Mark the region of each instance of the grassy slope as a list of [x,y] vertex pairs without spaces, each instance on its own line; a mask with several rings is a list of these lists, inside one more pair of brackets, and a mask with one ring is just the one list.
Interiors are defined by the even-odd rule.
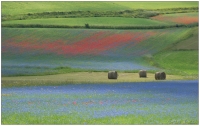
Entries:
[[116,11],[117,10],[125,9],[125,7],[121,7],[118,5],[113,5],[113,3],[109,2],[2,2],[2,8],[6,8],[2,10],[2,14],[7,14],[11,15],[20,14],[35,13],[44,12],[61,11],[80,11],[78,10],[87,11],[95,11],[99,10],[101,11],[112,10]]
[[[154,62],[157,66],[162,68],[166,71],[167,75],[167,80],[198,79],[198,50],[184,50],[186,51],[179,50],[175,50],[170,46],[179,45],[183,45],[180,43],[184,43],[186,47],[195,41],[194,45],[198,45],[197,40],[193,38],[198,36],[198,28],[186,29],[168,29],[170,33],[177,37],[158,36],[138,45],[134,48],[139,48],[143,47],[145,49],[151,49],[148,47],[151,47],[153,51],[157,48],[161,49],[161,46],[165,47],[165,48],[169,46],[168,50],[162,51],[163,49],[159,50],[160,53],[155,53],[153,56]],[[57,73],[66,73],[64,74],[53,75],[43,76],[36,76],[6,77],[2,77],[2,87],[12,86],[35,85],[45,85],[69,83],[102,83],[123,82],[154,81],[154,74],[148,72],[148,78],[139,78],[137,73],[127,73],[119,72],[119,76],[117,80],[107,80],[107,72],[80,72],[79,68],[75,74],[73,69],[62,68],[64,69],[58,69],[60,72]],[[30,30],[24,29],[22,30],[18,29],[18,33],[14,32],[9,35],[13,36],[15,33],[16,35],[20,32],[33,34]],[[161,38],[166,39],[163,43],[160,43]],[[7,29],[9,34],[13,29]],[[178,30],[177,35],[171,31],[175,31]],[[40,34],[40,32],[33,32],[37,34]],[[165,45],[167,41],[170,45]],[[39,29],[43,32],[44,32],[44,29]],[[185,41],[191,42],[190,43],[186,43]],[[50,36],[54,38],[55,40],[55,36]],[[189,40],[196,40],[192,42]],[[144,43],[149,42],[148,45]],[[76,31],[75,29],[70,31]],[[163,30],[157,30],[160,32]],[[41,35],[40,38],[44,38]],[[183,74],[185,76],[179,76]],[[60,33],[59,31],[55,33]],[[170,44],[171,40],[173,42]],[[132,72],[137,72],[136,70]],[[172,75],[177,74],[179,75]],[[194,48],[189,48],[192,49]]]
[[196,28],[194,28],[189,31],[188,30],[188,35],[185,35],[182,41],[180,41],[169,48],[171,48],[171,50],[198,50],[199,46],[198,47],[199,43],[199,38],[198,40],[199,36],[199,30],[197,26]]
[[[89,11],[116,11],[120,10],[137,9],[160,9],[167,8],[190,7],[198,7],[198,2],[2,2],[2,14],[10,14],[12,15],[19,14],[36,13],[41,12],[62,11],[72,11],[81,10],[85,11],[89,9]],[[148,43],[139,45],[140,48],[140,46],[148,49],[149,50],[154,50],[160,46],[163,45],[167,47],[171,45],[169,44],[175,43],[182,40],[178,40],[177,41],[176,36],[182,36],[184,39],[184,34],[183,32],[179,35],[175,34],[174,36],[164,36],[166,37],[161,36],[157,36],[148,40]],[[117,22],[112,22],[109,24],[110,19],[112,19],[111,22],[114,18],[98,18],[101,19],[99,23],[102,23],[103,20],[110,25],[117,24],[120,22],[122,24],[126,23],[129,24],[134,20],[136,24],[139,23],[145,24],[149,24],[149,20],[146,22],[145,20],[133,19],[129,20],[128,18],[126,21],[120,19],[124,19],[122,18],[117,18]],[[154,56],[155,59],[158,60],[162,59],[164,61],[162,62],[170,63],[171,58],[165,58],[164,60],[161,58],[163,53],[163,55],[172,55],[174,58],[176,64],[183,60],[183,58],[176,58],[177,56],[181,57],[184,52],[177,52],[175,55],[174,52],[169,51],[171,52],[163,52],[161,55],[160,53]],[[191,57],[195,63],[192,68],[194,70],[188,70],[190,75],[193,74],[198,74],[195,66],[197,66],[196,61],[197,63],[196,55],[198,51],[193,51],[190,55],[194,56],[192,57],[188,56],[189,60]],[[181,49],[189,49],[185,47],[187,47],[189,39],[183,41],[183,44],[180,43],[175,46],[181,47]],[[84,25],[85,24],[85,20],[75,22],[74,20],[70,20],[71,24],[75,23],[80,24],[80,23]],[[169,70],[176,71],[177,66],[169,66],[171,67],[167,69]],[[159,64],[158,66],[166,69],[166,64],[164,63],[160,65],[160,64],[156,62],[155,64]],[[91,23],[97,21],[92,19],[95,19],[93,18],[87,18],[87,23],[91,21]],[[59,24],[70,19],[55,19],[60,21]],[[186,72],[188,72],[184,70],[191,68],[184,66],[184,68],[180,68],[181,71]],[[41,23],[47,22],[46,19],[39,19],[38,22]],[[162,43],[159,43],[157,38],[156,37],[160,38],[161,39],[162,37]],[[195,40],[195,42],[198,42],[197,41],[196,37],[191,37],[191,40]],[[196,47],[198,43],[193,43],[192,47]],[[50,19],[49,23],[51,23],[56,20],[54,19]],[[32,20],[27,20],[28,22],[24,21],[23,23],[30,23],[31,21]],[[151,21],[152,24],[157,23],[152,21]],[[156,38],[156,42],[154,44],[153,42]],[[25,30],[22,34],[26,34]],[[43,35],[39,35],[40,37],[44,37]],[[52,36],[52,34],[49,33],[49,36]],[[134,47],[138,49],[138,46]],[[169,53],[174,53],[172,54],[167,54]],[[185,34],[187,34],[187,30],[186,32]],[[15,23],[18,22],[17,20]]]
[[88,23],[91,26],[95,25],[96,26],[156,26],[174,24],[172,23],[167,23],[154,20],[138,18],[132,18],[114,17],[91,17],[87,18],[55,18],[39,19],[25,20],[21,20],[5,21],[1,23],[4,24],[32,24],[49,25],[60,25],[77,26],[84,26]]
[[118,5],[133,9],[158,9],[173,8],[189,7],[198,7],[198,3],[196,2],[176,2],[178,1],[174,2],[175,1],[171,2],[167,1],[169,2],[164,1],[166,2],[163,1],[162,3],[161,1],[157,2],[158,1],[154,2],[156,1],[152,2],[148,2],[144,1],[146,2],[115,2],[115,4],[120,4]]
[[159,65],[161,67],[167,70],[171,70],[173,72],[179,73],[185,75],[197,75],[198,73],[198,51],[171,51],[169,52],[164,52],[160,54],[155,55],[155,60]]
[[199,64],[198,59],[199,55],[198,54],[199,50],[198,52],[198,28],[194,28],[189,31],[185,33],[184,38],[176,43],[172,44],[166,51],[161,52],[154,55],[154,62],[160,67],[170,71],[173,73],[175,73],[183,75],[198,75],[198,68]]
[[[154,35],[147,39],[137,44],[132,43],[124,44],[122,46],[118,46],[106,52],[111,57],[106,57],[104,52],[98,56],[92,56],[86,57],[82,55],[83,58],[78,57],[70,58],[72,60],[79,61],[88,59],[89,62],[92,59],[96,61],[101,61],[110,62],[111,60],[117,62],[126,60],[124,61],[132,62],[134,56],[136,56],[139,54],[143,56],[150,57],[150,58],[157,53],[167,48],[171,53],[170,49],[174,50],[174,48],[188,49],[189,46],[196,47],[198,46],[198,28],[172,28],[174,29],[160,30],[154,30]],[[89,36],[90,36],[97,32],[106,32],[100,36],[99,43],[101,43],[101,40],[109,34],[112,35],[120,33],[125,34],[130,33],[137,36],[145,37],[150,30],[137,30],[132,31],[116,30],[89,30],[67,29],[69,30],[61,29],[33,29],[29,28],[25,29],[19,28],[2,28],[2,46],[4,47],[6,40],[9,44],[11,38],[13,43],[20,43],[26,41],[32,45],[38,47],[40,47],[41,44],[46,43],[54,42],[58,40],[61,41],[61,40],[65,43],[69,43],[73,44],[75,42],[83,39],[87,40],[86,43],[84,44],[90,44],[87,41],[92,41]],[[27,66],[34,63],[35,68],[42,66],[44,64],[50,64],[58,66],[56,67],[61,67],[66,66],[66,58],[60,54],[56,54],[56,50],[54,51],[55,55],[49,54],[47,49],[42,47],[36,50],[31,48],[23,53],[23,45],[19,48],[22,52],[18,52],[12,53],[15,46],[11,46],[8,48],[13,50],[9,52],[3,49],[2,58],[3,62],[2,63],[2,68],[5,69],[3,65],[8,65],[8,61],[14,65],[21,63],[23,63],[26,70],[28,70]],[[198,60],[195,56],[198,56],[198,51],[193,51],[194,57],[186,57],[191,60],[195,62],[196,67],[192,70],[193,72],[188,73],[189,75],[194,74],[198,74],[197,64]],[[59,73],[65,73],[77,71],[79,72],[84,70],[70,69],[64,69],[50,70],[50,69],[46,71],[52,71],[48,74]],[[161,62],[149,63],[149,64],[166,69],[166,67],[163,67]],[[181,62],[181,59],[175,58],[175,56],[173,57],[176,62]],[[156,57],[159,62],[159,57],[162,57],[161,53],[158,54],[161,54]],[[142,60],[137,63],[142,63],[147,64]],[[39,73],[43,69],[37,69]],[[174,74],[181,74],[179,71]],[[112,57],[113,54],[118,56]],[[189,68],[183,68],[186,69],[191,69]],[[58,49],[60,47],[57,45]],[[40,64],[38,66],[35,64]],[[52,58],[54,59],[52,62]]]
[[[171,12],[170,8],[179,8],[172,11],[185,11],[182,7],[198,7],[197,2],[2,2],[2,21],[2,26],[15,25],[15,27],[28,27],[26,26],[16,26],[16,24],[24,25],[25,24],[57,25],[78,26],[84,26],[87,22],[91,25],[112,26],[140,26],[142,25],[147,26],[152,25],[154,26],[172,25],[176,23],[172,22],[162,22],[154,20],[146,19],[142,19],[138,18],[139,17],[148,18],[157,15],[157,13],[164,13],[159,10],[148,11],[148,10],[134,11],[131,9],[168,9],[164,11]],[[77,11],[76,13],[74,12],[62,14],[54,13],[49,14],[44,12],[66,12],[69,11]],[[90,16],[97,17],[95,16],[102,18],[91,18]],[[117,17],[130,17],[128,18],[115,18]],[[17,20],[15,21],[4,21],[6,20]],[[124,10],[131,10],[134,12],[126,11]],[[81,11],[82,15],[79,14],[78,11]],[[82,18],[85,16],[90,18]],[[112,17],[107,18],[108,15]],[[77,17],[75,18],[68,18],[70,17]],[[102,13],[106,11],[110,12]],[[125,11],[120,13],[119,11]],[[39,12],[41,14],[35,14]],[[192,9],[188,12],[193,11]],[[131,17],[137,17],[137,18],[133,18]],[[35,27],[34,25],[30,27]]]
[[198,7],[198,2],[11,2],[5,1],[7,2],[2,2],[2,14],[5,15],[25,14],[30,13],[46,12],[59,11],[80,11],[78,10],[87,11],[117,11],[121,10],[140,9],[157,9],[170,8],[189,7]]

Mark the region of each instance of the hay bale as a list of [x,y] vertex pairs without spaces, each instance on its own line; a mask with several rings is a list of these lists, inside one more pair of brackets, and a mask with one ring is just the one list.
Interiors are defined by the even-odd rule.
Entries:
[[165,72],[161,72],[160,74],[161,78],[160,76],[161,80],[165,80],[166,78],[166,73]]
[[109,71],[108,74],[108,79],[117,79],[118,75],[117,71]]
[[155,78],[156,80],[160,80],[160,72],[156,72],[155,74]]
[[147,77],[147,73],[146,70],[141,70],[140,69],[139,74],[140,79],[141,77],[145,77],[146,78]]
[[158,80],[165,80],[166,78],[166,73],[164,72],[156,72],[155,75],[155,79]]

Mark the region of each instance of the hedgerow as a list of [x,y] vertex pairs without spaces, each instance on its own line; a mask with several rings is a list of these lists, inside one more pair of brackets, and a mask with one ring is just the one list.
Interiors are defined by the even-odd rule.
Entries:
[[151,9],[146,10],[142,9],[132,10],[114,11],[79,11],[61,12],[48,12],[36,13],[32,13],[13,15],[1,15],[2,21],[13,20],[23,20],[30,19],[49,18],[67,18],[86,17],[125,17],[144,18],[148,18],[159,15],[160,14],[166,14],[179,13],[198,12],[198,7],[191,7],[189,8],[173,8],[161,9],[157,9],[149,10]]

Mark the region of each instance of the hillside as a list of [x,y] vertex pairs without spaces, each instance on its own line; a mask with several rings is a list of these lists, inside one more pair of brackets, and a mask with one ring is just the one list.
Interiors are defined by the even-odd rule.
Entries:
[[25,14],[32,13],[51,12],[59,12],[78,11],[118,11],[136,9],[157,9],[176,8],[183,8],[198,7],[198,2],[196,1],[195,3],[194,1],[190,2],[90,2],[80,2],[82,1],[74,2],[70,1],[66,2],[49,2],[51,1],[45,2],[33,2],[35,1],[24,2],[16,1],[18,2],[8,1],[3,1],[2,4],[2,15],[10,15]]
[[2,2],[2,45],[2,76],[31,75],[38,75],[55,74],[72,72],[117,70],[129,72],[138,72],[139,69],[145,69],[153,72],[161,70],[167,71],[168,74],[191,75],[198,76],[198,2]]
[[[42,28],[77,28],[112,29],[143,29],[150,28],[148,29],[157,28],[162,28],[181,27],[186,25],[193,26],[198,26],[198,2],[2,2],[2,27],[23,27],[35,28],[33,27]],[[172,18],[172,22],[165,19]],[[185,21],[187,18],[187,22],[181,22],[184,20]]]
[[[144,69],[155,70],[157,66],[154,66],[155,64],[148,65],[143,58],[154,55],[161,51],[171,49],[171,45],[178,45],[182,42],[186,43],[181,40],[186,40],[191,38],[191,34],[199,32],[193,28],[179,28],[155,30],[105,30],[61,29],[50,28],[37,29],[25,28],[27,29],[19,28],[2,28],[2,74],[8,75],[17,74],[28,74],[42,72],[52,73],[56,72],[57,68],[68,68],[70,67],[75,68],[99,70],[108,70],[112,69],[119,70],[135,70]],[[188,57],[189,59],[195,57]],[[184,46],[190,45],[190,43]]]

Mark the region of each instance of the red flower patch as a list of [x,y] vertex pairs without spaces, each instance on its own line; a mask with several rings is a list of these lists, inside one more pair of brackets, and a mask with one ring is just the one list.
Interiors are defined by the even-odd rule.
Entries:
[[198,17],[180,17],[178,18],[174,18],[174,20],[173,21],[178,23],[185,24],[190,24],[198,22]]
[[198,16],[191,16],[187,15],[173,16],[164,15],[160,15],[158,16],[152,17],[152,19],[161,21],[174,22],[174,23],[187,24],[197,23],[198,21]]
[[54,53],[60,55],[89,55],[98,55],[105,51],[118,47],[120,47],[127,44],[128,43],[134,43],[131,45],[134,45],[146,39],[150,36],[153,35],[153,32],[145,32],[147,33],[141,32],[125,32],[121,33],[103,32],[97,32],[90,36],[83,39],[79,41],[76,41],[72,43],[68,42],[68,40],[57,40],[52,42],[49,40],[43,40],[43,41],[36,39],[27,39],[23,41],[23,39],[21,42],[17,42],[17,40],[13,39],[12,40],[8,40],[2,44],[2,46],[7,49],[3,49],[4,51],[13,48],[20,50],[21,53],[31,51],[41,51],[49,53],[49,52]]

